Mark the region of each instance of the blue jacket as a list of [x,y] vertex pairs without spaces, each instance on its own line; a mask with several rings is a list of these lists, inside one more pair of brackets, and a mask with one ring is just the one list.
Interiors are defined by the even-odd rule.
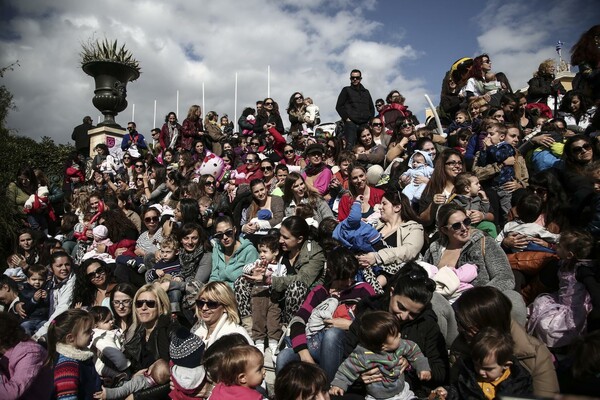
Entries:
[[361,220],[362,214],[360,201],[354,201],[351,207],[350,213],[347,218],[337,225],[333,233],[333,238],[341,242],[347,248],[356,252],[371,252],[375,251],[373,245],[377,243],[381,240],[381,234],[372,226],[366,223]]
[[123,151],[127,151],[133,142],[136,144],[139,149],[147,149],[147,144],[146,144],[144,136],[136,131],[132,134],[127,134],[123,136],[121,144],[121,148]]

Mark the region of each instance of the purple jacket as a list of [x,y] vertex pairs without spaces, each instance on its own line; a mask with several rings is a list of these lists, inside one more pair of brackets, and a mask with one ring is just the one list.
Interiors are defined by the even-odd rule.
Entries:
[[49,366],[44,366],[47,354],[45,349],[32,340],[28,340],[17,344],[12,348],[6,351],[0,359],[0,399],[7,400],[17,399],[26,400],[45,400],[51,398],[53,391],[53,374]]

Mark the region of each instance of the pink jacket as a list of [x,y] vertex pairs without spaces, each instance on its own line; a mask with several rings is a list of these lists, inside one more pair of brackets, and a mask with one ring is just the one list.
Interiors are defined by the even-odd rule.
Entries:
[[7,400],[17,399],[28,400],[41,400],[50,399],[53,392],[53,374],[49,366],[44,366],[47,354],[45,349],[32,340],[28,340],[17,344],[12,348],[6,351],[0,359],[0,399]]
[[234,386],[227,386],[219,382],[215,387],[212,392],[210,399],[213,400],[242,400],[240,399],[249,400],[261,400],[263,399],[262,395],[258,392],[252,389],[242,386],[232,385]]

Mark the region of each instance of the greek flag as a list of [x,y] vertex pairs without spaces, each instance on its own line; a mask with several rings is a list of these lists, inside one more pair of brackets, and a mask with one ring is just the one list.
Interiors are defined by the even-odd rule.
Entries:
[[559,40],[557,43],[555,48],[557,53],[560,55],[561,53],[562,47],[564,43],[563,42]]

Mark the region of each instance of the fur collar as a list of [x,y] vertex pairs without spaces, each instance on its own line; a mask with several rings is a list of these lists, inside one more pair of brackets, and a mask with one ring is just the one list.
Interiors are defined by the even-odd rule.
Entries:
[[66,357],[71,358],[78,361],[85,361],[93,357],[93,352],[89,350],[81,350],[69,345],[61,343],[57,343],[56,347],[56,351]]

